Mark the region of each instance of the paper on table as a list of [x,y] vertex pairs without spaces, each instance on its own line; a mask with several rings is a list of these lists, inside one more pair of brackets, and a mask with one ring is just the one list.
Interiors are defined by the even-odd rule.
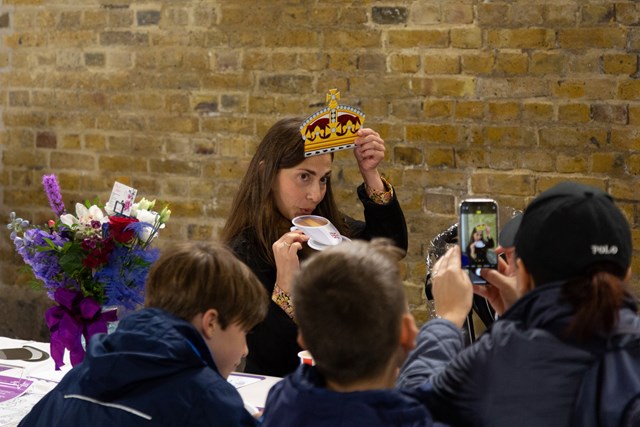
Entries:
[[20,396],[26,392],[29,388],[33,382],[29,380],[17,377],[8,376],[0,375],[0,402],[4,402],[8,400],[13,399]]
[[[21,371],[23,368],[20,366],[13,365],[0,363],[0,373],[1,371],[5,371],[12,370]],[[22,376],[21,374],[18,376]]]
[[264,380],[265,378],[264,376],[260,376],[248,374],[238,373],[231,373],[228,378],[228,382],[232,384],[236,389]]
[[42,397],[42,395],[27,393],[22,396],[18,399],[14,399],[0,403],[0,427],[7,426],[17,426],[20,421],[28,414],[33,407]]

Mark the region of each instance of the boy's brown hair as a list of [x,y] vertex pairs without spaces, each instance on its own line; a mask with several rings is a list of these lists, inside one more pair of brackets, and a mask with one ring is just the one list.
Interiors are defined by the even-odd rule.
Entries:
[[306,346],[313,356],[318,369],[327,379],[342,385],[373,377],[383,371],[399,348],[402,316],[408,311],[398,262],[405,253],[386,239],[375,239],[370,243],[362,241],[346,242],[315,255],[304,264],[293,285],[293,297],[299,329]]
[[265,289],[250,269],[240,261],[225,246],[215,243],[194,242],[177,245],[165,251],[150,269],[146,284],[145,306],[159,308],[190,322],[197,314],[212,308],[218,311],[218,321],[223,329],[236,322],[247,331],[265,318],[268,308],[268,299]]

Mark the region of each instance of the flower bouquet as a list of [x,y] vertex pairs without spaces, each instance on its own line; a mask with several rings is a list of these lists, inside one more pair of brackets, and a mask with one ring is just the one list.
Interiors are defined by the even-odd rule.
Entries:
[[[36,283],[46,289],[49,297],[59,304],[46,311],[45,318],[51,334],[51,354],[57,370],[62,366],[65,349],[69,350],[71,364],[75,366],[83,360],[85,352],[82,342],[82,336],[87,344],[93,334],[107,332],[107,322],[117,321],[115,307],[134,310],[143,303],[145,281],[150,267],[159,255],[159,250],[149,246],[169,218],[171,212],[166,205],[159,213],[152,210],[156,202],[143,199],[134,204],[136,190],[116,182],[109,201],[103,208],[96,203],[76,204],[76,215],[66,213],[56,175],[44,175],[43,184],[55,217],[43,226],[35,226],[11,213],[8,227],[11,231],[11,237],[16,249],[37,279]],[[106,307],[114,307],[112,311],[102,310]]]

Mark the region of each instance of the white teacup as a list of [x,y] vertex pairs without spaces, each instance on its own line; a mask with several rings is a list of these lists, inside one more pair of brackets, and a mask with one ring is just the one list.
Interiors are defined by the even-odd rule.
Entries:
[[320,244],[330,246],[337,245],[342,242],[342,237],[334,225],[327,219],[321,216],[313,215],[304,215],[293,218],[292,221],[294,227],[302,231],[311,239]]

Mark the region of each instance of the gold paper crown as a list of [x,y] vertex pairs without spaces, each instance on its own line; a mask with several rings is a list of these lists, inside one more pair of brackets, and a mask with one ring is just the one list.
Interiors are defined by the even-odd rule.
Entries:
[[300,128],[301,135],[304,141],[305,157],[351,148],[355,146],[353,142],[357,137],[357,132],[362,126],[366,115],[355,107],[339,105],[340,93],[337,89],[331,89],[327,95],[328,106],[316,112],[305,120]]

